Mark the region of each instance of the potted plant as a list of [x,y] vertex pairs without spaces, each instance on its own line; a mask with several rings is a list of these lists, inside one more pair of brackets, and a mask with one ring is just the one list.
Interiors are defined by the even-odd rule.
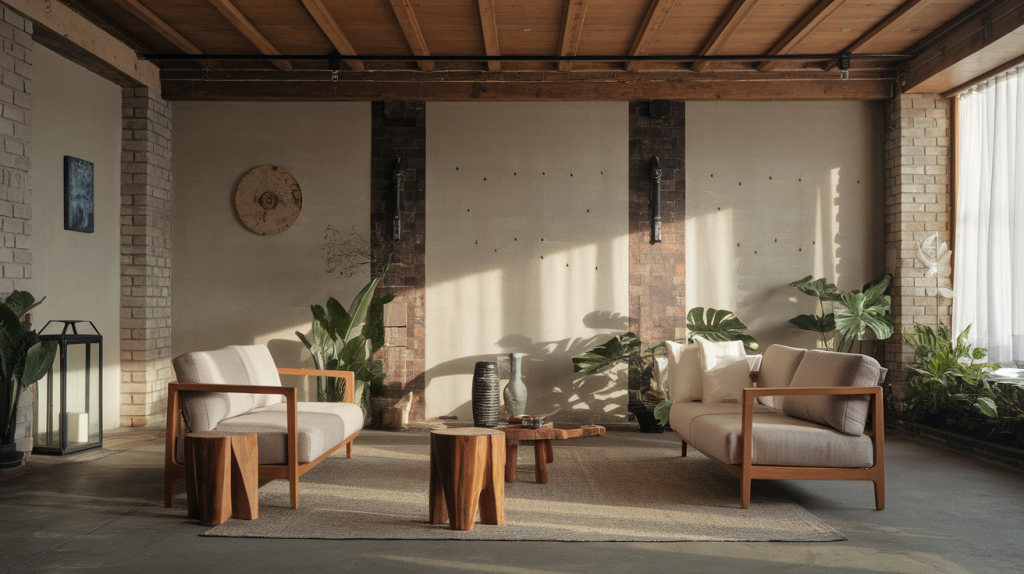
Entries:
[[822,315],[800,315],[789,321],[798,328],[818,333],[822,349],[844,352],[852,352],[854,343],[857,342],[859,351],[870,330],[876,340],[884,340],[892,335],[894,328],[887,318],[890,312],[891,301],[889,296],[884,294],[892,278],[890,274],[885,274],[864,286],[862,291],[839,291],[836,285],[827,282],[824,278],[812,279],[811,275],[789,284],[804,294],[818,298]]
[[372,423],[376,426],[380,426],[382,419],[382,414],[383,410],[390,407],[389,388],[382,380],[370,381],[368,388],[369,396],[369,409]]
[[[354,372],[355,382],[354,396],[357,403],[367,412],[369,393],[363,392],[368,384],[382,384],[385,376],[382,361],[373,359],[373,355],[384,346],[384,327],[383,318],[384,306],[395,298],[391,292],[380,297],[372,296],[387,267],[381,275],[371,280],[355,297],[347,310],[333,297],[327,301],[326,308],[316,305],[311,306],[313,317],[310,338],[296,330],[296,335],[309,351],[318,370],[345,370]],[[346,384],[343,379],[332,377],[317,377],[317,401],[328,402],[341,401]]]
[[37,303],[29,292],[15,290],[0,305],[0,469],[20,465],[25,455],[15,449],[15,434],[17,406],[22,392],[40,379],[48,372],[57,352],[56,342],[41,342],[38,335],[31,327],[28,311],[42,303],[45,297]]

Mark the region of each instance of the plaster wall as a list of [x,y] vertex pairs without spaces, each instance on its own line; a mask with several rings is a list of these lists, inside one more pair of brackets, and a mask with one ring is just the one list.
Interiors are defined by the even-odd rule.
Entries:
[[[174,245],[172,272],[173,310],[172,357],[189,351],[218,349],[226,345],[268,343],[279,366],[313,366],[295,331],[309,332],[311,321],[310,304],[324,305],[330,296],[347,306],[369,278],[368,264],[361,267],[352,277],[326,273],[323,246],[328,224],[369,244],[370,198],[370,102],[275,103],[246,103],[174,102],[172,238]],[[234,209],[236,187],[247,172],[261,165],[279,165],[295,177],[302,191],[303,207],[297,222],[281,234],[265,237],[246,229]],[[300,400],[315,400],[313,382],[285,381],[301,387]]]
[[[38,331],[51,319],[79,319],[92,321],[104,337],[103,376],[103,422],[106,429],[120,426],[120,255],[121,89],[114,84],[36,44],[34,51],[32,186],[33,190],[32,247],[33,256],[31,292],[38,298],[46,296],[47,300],[33,311],[33,324]],[[63,165],[65,154],[94,163],[94,233],[84,233],[64,230]],[[78,397],[70,394],[68,411],[74,411]]]
[[453,415],[471,422],[471,378],[476,361],[493,361],[512,352],[526,352],[522,374],[529,393],[527,412],[540,415],[561,408],[559,420],[613,422],[626,420],[626,374],[620,369],[609,375],[582,377],[573,374],[571,358],[608,339],[609,334],[628,331],[628,103],[435,103],[427,103],[426,250],[426,417]]
[[818,338],[812,333],[795,328],[787,321],[801,314],[819,314],[817,300],[802,294],[787,284],[809,275],[826,278],[843,290],[858,289],[883,272],[882,120],[880,104],[869,102],[825,102],[779,103],[688,102],[686,110],[686,287],[687,307],[699,306],[733,310],[764,348],[775,343],[814,349]]

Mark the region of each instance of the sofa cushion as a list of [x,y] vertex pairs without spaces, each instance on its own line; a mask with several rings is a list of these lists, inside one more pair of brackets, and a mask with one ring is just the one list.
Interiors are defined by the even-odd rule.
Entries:
[[739,401],[742,396],[742,389],[753,386],[749,377],[750,369],[742,341],[714,342],[698,337],[694,337],[701,353],[701,374],[704,402]]
[[[885,372],[875,359],[864,355],[815,350],[807,352],[793,376],[790,388],[811,387],[867,387],[879,384]],[[796,396],[792,395],[787,397],[782,409],[787,415],[827,425],[849,435],[860,436],[863,432],[868,415],[870,398],[866,395],[839,396],[817,395]]]
[[[869,436],[853,436],[841,433],[827,426],[791,417],[777,410],[754,413],[752,432],[752,465],[846,468],[865,468],[873,466],[873,446]],[[706,414],[694,417],[690,426],[689,443],[708,456],[730,464],[742,464],[742,436],[741,405],[734,404],[735,411],[731,413]]]
[[700,352],[697,344],[682,344],[671,341],[665,341],[668,362],[667,371],[669,398],[673,401],[685,402],[702,400],[703,395]]
[[[713,403],[705,403],[699,402],[685,403],[673,402],[670,412],[670,425],[672,429],[686,440],[693,436],[692,427],[694,420],[700,417],[724,414],[737,416],[741,413],[742,405],[735,402]],[[774,409],[754,403],[754,414],[778,412]]]
[[[298,448],[298,461],[303,464],[312,461],[351,436],[362,428],[363,414],[359,407],[351,403],[329,402],[298,402],[297,406]],[[216,427],[217,431],[248,432],[257,434],[259,465],[287,464],[287,403],[280,403],[257,409],[244,415],[222,420]],[[176,451],[177,461],[183,463],[184,440],[179,437]]]
[[[264,386],[282,386],[275,362],[266,345],[248,345],[246,346],[230,346],[226,348],[234,350],[238,353],[246,372],[248,384]],[[255,408],[273,405],[284,401],[284,395],[268,394],[252,395]]]
[[[765,352],[762,360],[757,379],[757,388],[782,388],[789,387],[795,373],[807,350],[778,345],[771,345]],[[770,397],[759,397],[759,401],[767,406],[782,410],[785,398],[781,396]]]
[[[219,384],[249,384],[248,377],[240,356],[235,350],[225,348],[214,351],[192,352],[175,357],[173,363],[177,382],[186,383]],[[187,392],[180,395],[182,412],[189,432],[212,431],[221,420],[243,414],[254,408],[253,395],[240,393]]]

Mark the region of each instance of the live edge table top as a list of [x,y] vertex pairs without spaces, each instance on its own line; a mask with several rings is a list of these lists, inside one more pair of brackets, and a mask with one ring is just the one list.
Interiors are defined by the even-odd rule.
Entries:
[[547,423],[536,429],[527,428],[517,425],[498,426],[494,429],[504,432],[507,440],[525,440],[529,441],[546,440],[561,440],[592,436],[603,436],[607,430],[602,426],[594,425],[580,425]]

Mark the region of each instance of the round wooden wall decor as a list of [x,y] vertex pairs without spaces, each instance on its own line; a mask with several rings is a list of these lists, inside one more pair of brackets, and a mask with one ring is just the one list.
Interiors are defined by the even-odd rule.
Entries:
[[276,235],[290,228],[297,220],[301,212],[302,204],[302,196],[300,188],[294,177],[282,168],[275,166],[262,166],[254,169],[244,176],[238,187],[235,198],[236,210],[240,218],[246,227],[255,233],[266,236]]

